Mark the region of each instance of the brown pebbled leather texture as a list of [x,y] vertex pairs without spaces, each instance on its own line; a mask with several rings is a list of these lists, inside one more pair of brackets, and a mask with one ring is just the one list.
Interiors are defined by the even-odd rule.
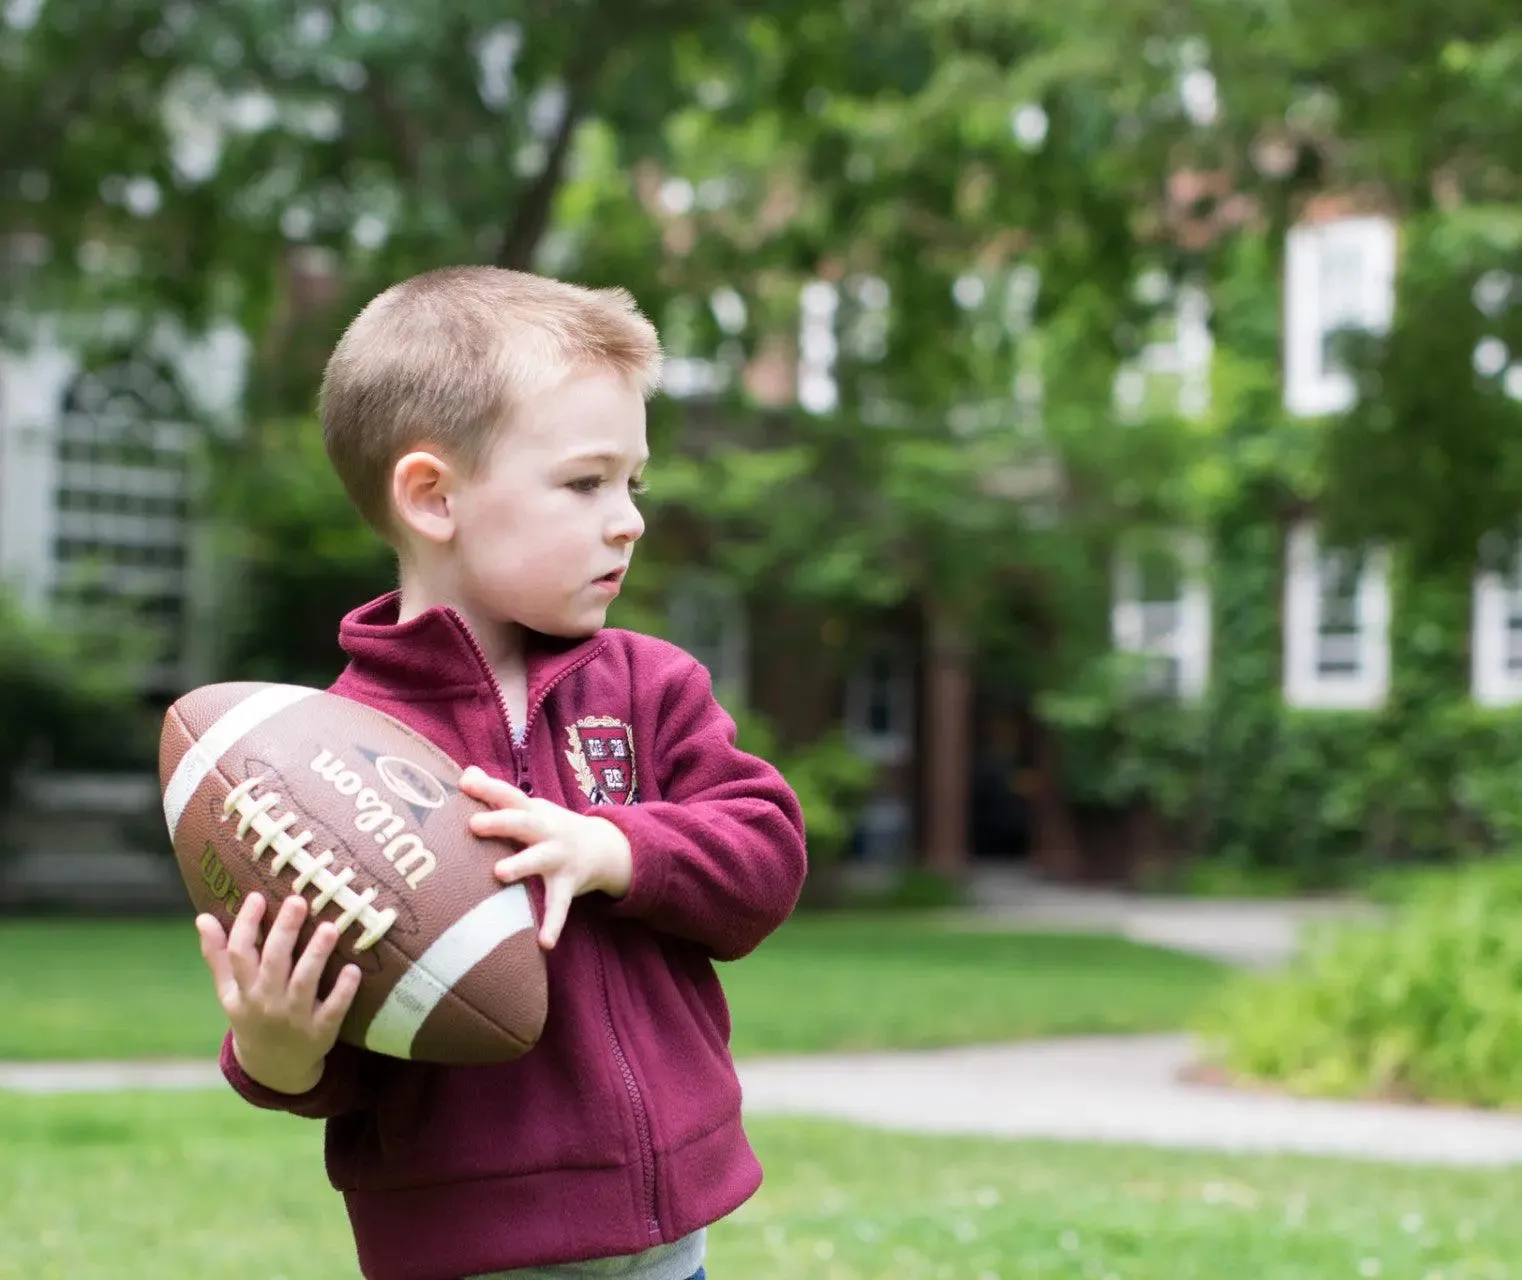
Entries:
[[[255,889],[267,898],[266,924],[298,879],[300,854],[276,872],[277,842],[255,856],[260,837],[255,822],[238,838],[239,816],[224,813],[228,794],[251,777],[261,779],[244,804],[276,794],[263,819],[280,825],[288,812],[297,815],[285,832],[293,838],[310,831],[306,854],[334,853],[328,871],[354,870],[347,887],[360,896],[373,887],[372,913],[395,912],[381,937],[369,949],[355,950],[367,922],[386,917],[367,913],[344,930],[319,986],[325,995],[342,964],[353,962],[363,971],[359,991],[340,1031],[340,1039],[363,1047],[373,1019],[411,966],[468,911],[504,892],[491,871],[502,846],[471,834],[467,818],[483,806],[456,790],[462,769],[433,744],[383,712],[324,691],[316,691],[262,721],[220,754],[186,804],[173,836],[177,861],[193,906],[229,926],[242,898]],[[458,978],[421,1024],[409,1048],[395,1055],[450,1065],[513,1060],[537,1043],[547,1014],[547,983],[534,909],[523,899],[530,926],[509,935]],[[160,784],[166,790],[181,760],[221,717],[271,685],[259,682],[233,682],[199,687],[180,698],[166,713],[160,741]],[[307,917],[297,943],[298,955],[320,920],[337,920],[345,909],[337,898]],[[319,875],[302,890],[310,904],[323,887]]]

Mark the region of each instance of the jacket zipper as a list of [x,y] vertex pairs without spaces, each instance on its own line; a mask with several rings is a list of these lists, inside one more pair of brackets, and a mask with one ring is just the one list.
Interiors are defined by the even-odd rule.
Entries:
[[[527,766],[513,732],[512,720],[501,684],[479,643],[463,619],[456,617],[456,622],[462,635],[466,638],[490,684],[507,734],[510,759],[514,774],[514,785],[523,791],[527,776]],[[525,748],[527,741],[527,730],[525,726]]]
[[600,983],[602,988],[605,1034],[633,1107],[640,1150],[640,1159],[648,1230],[653,1238],[660,1238],[660,1225],[657,1207],[653,1146],[647,1109],[640,1089],[613,1025],[608,981],[600,943],[595,946]]
[[500,682],[479,643],[463,619],[455,615],[456,623],[472,649],[492,688],[508,737],[508,746],[514,774],[514,785],[526,794],[532,794],[532,782],[527,763],[527,742],[536,717],[553,688],[596,656],[600,649],[596,647],[559,674],[554,681],[539,691],[539,695],[527,708],[521,749],[513,733],[512,720]]
[[[660,1234],[654,1167],[654,1154],[648,1113],[643,1096],[613,1024],[609,986],[601,946],[593,940],[602,997],[605,1035],[633,1109],[640,1149],[641,1170],[648,1230],[657,1239]],[[461,619],[457,620],[491,685],[506,728],[517,787],[526,794],[532,794],[532,783],[526,762],[529,733],[536,717],[554,686],[592,659],[595,649],[561,673],[554,683],[546,686],[528,707],[524,727],[524,743],[521,750],[513,734],[511,717],[500,682],[475,637]]]

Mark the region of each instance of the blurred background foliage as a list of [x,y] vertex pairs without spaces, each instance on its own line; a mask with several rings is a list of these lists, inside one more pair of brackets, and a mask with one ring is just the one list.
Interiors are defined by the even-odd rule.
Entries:
[[[1522,38],[1497,0],[1203,3],[878,0],[575,0],[571,3],[254,0],[219,6],[127,0],[16,0],[0,28],[0,117],[28,123],[0,152],[0,227],[11,239],[3,320],[10,343],[25,345],[39,315],[107,316],[131,334],[166,314],[193,334],[230,321],[251,341],[250,371],[237,420],[206,424],[203,515],[216,533],[216,672],[324,683],[336,668],[335,624],[345,608],[392,583],[388,557],[349,512],[323,463],[311,402],[324,355],[356,307],[394,279],[448,261],[489,261],[629,287],[663,328],[679,393],[656,402],[648,567],[617,620],[659,626],[665,571],[696,557],[768,607],[821,608],[859,637],[885,609],[913,604],[949,620],[1061,736],[1063,784],[1074,802],[1155,807],[1218,884],[1332,885],[1388,859],[1445,859],[1509,845],[1519,820],[1506,785],[1516,717],[1469,706],[1463,604],[1478,542],[1522,511],[1522,432],[1502,364],[1475,364],[1477,343],[1522,349],[1515,289],[1522,247],[1514,140],[1522,129]],[[1400,564],[1395,694],[1378,714],[1297,713],[1282,705],[1277,612],[1282,521],[1312,506],[1339,536],[1387,540]],[[1396,216],[1402,240],[1395,325],[1386,336],[1346,344],[1362,396],[1347,414],[1297,419],[1282,407],[1284,232],[1328,190]],[[1183,526],[1208,536],[1216,623],[1212,686],[1202,705],[1176,707],[1142,695],[1109,640],[1110,563],[1122,540]],[[1208,289],[1214,349],[1207,408],[1185,415],[1166,386],[1123,423],[1115,411],[1115,377],[1155,333],[1182,281]],[[0,768],[28,757],[71,699],[121,696],[104,665],[39,657],[65,641],[39,630],[5,648],[6,686],[57,699],[3,717]],[[789,757],[827,832],[844,822],[863,785],[829,743],[787,742],[738,705],[749,734]],[[832,281],[838,342],[829,373],[784,409],[757,382],[783,369],[817,282]]]

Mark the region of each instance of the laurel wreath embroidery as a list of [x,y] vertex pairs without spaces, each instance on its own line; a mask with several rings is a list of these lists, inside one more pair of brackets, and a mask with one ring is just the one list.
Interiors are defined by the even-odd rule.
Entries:
[[[580,790],[595,804],[619,803],[630,804],[638,802],[638,791],[632,727],[616,718],[607,716],[583,717],[566,728],[570,747],[564,752],[576,776]],[[626,756],[616,759],[617,766],[627,769],[627,785],[617,793],[623,798],[616,801],[603,780],[594,769],[583,739],[583,731],[616,729],[623,730],[622,738],[627,748]]]

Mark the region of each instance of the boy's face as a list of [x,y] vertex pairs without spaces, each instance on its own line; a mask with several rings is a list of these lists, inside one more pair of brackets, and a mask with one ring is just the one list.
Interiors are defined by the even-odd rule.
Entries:
[[453,496],[455,593],[468,615],[488,623],[514,623],[545,634],[568,637],[592,634],[602,626],[645,524],[634,500],[648,456],[645,401],[639,391],[615,374],[576,375],[523,403],[479,475],[458,483]]

